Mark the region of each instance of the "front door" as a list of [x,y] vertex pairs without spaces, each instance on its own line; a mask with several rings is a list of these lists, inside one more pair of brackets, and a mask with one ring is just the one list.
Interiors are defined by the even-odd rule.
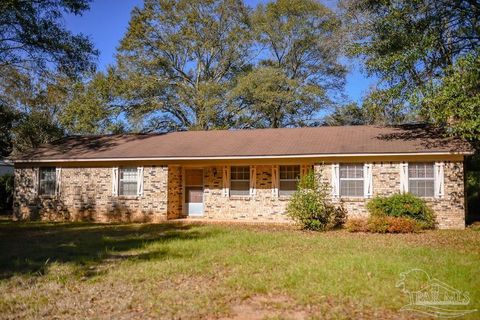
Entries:
[[185,207],[187,211],[188,216],[203,216],[203,169],[185,169]]

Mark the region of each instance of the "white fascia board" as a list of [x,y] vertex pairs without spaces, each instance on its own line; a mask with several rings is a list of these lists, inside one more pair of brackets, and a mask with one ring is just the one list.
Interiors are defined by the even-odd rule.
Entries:
[[120,158],[86,158],[54,159],[29,159],[13,160],[14,163],[26,163],[61,162],[96,162],[119,161],[169,161],[176,160],[180,161],[191,160],[232,160],[255,159],[284,159],[307,158],[317,158],[336,157],[340,158],[345,157],[372,157],[395,156],[410,156],[451,155],[470,155],[474,153],[470,152],[405,152],[403,153],[368,153],[336,154],[313,154],[291,155],[269,155],[261,156],[263,155],[251,156],[222,156],[214,157],[216,156],[198,157],[142,157]]

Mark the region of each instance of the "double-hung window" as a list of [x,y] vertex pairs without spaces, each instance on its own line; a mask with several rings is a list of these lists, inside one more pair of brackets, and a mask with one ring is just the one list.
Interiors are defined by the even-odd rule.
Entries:
[[364,164],[341,164],[339,167],[339,182],[340,196],[349,197],[364,197]]
[[250,166],[232,166],[230,169],[230,195],[237,196],[235,195],[242,196],[248,196],[250,193]]
[[300,176],[300,165],[283,165],[279,168],[280,173],[279,194],[281,196],[288,196],[292,194],[296,191],[298,183]]
[[119,168],[119,176],[118,180],[119,192],[118,194],[124,196],[133,196],[137,195],[138,178],[137,169],[136,167],[129,168]]
[[55,195],[56,191],[56,168],[54,167],[44,167],[39,169],[38,194],[42,196],[51,196]]
[[413,194],[420,197],[433,197],[435,192],[434,189],[435,182],[434,167],[434,163],[408,163],[408,191]]

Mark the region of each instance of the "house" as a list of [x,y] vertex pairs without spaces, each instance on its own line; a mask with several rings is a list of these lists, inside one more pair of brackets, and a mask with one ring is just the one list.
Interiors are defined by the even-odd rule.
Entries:
[[366,204],[374,195],[388,195],[400,192],[410,192],[425,199],[437,215],[439,228],[465,228],[464,178],[463,163],[465,155],[471,154],[471,147],[462,140],[444,137],[425,126],[409,125],[394,127],[360,126],[176,132],[164,134],[139,134],[68,137],[43,146],[15,159],[15,187],[14,216],[18,219],[91,219],[97,221],[135,220],[148,221],[184,218],[289,222],[285,211],[290,196],[296,188],[298,177],[314,169],[322,181],[329,184],[334,202],[342,201],[350,216],[367,216]]

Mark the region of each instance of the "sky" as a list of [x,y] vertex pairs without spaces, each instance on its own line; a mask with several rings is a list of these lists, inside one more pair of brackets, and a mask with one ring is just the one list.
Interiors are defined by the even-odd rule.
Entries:
[[[98,70],[104,70],[109,65],[115,63],[115,53],[120,41],[127,29],[131,11],[136,6],[142,7],[143,0],[93,0],[90,7],[90,10],[85,12],[82,16],[76,16],[72,15],[65,17],[66,27],[75,33],[82,33],[90,37],[100,53],[98,61]],[[346,81],[345,92],[349,100],[360,102],[362,97],[373,83],[373,80],[365,76],[361,71],[359,61],[345,61],[349,71]],[[261,1],[255,0],[246,0],[247,5],[254,7]],[[332,0],[327,0],[326,4],[331,6],[333,2]]]

